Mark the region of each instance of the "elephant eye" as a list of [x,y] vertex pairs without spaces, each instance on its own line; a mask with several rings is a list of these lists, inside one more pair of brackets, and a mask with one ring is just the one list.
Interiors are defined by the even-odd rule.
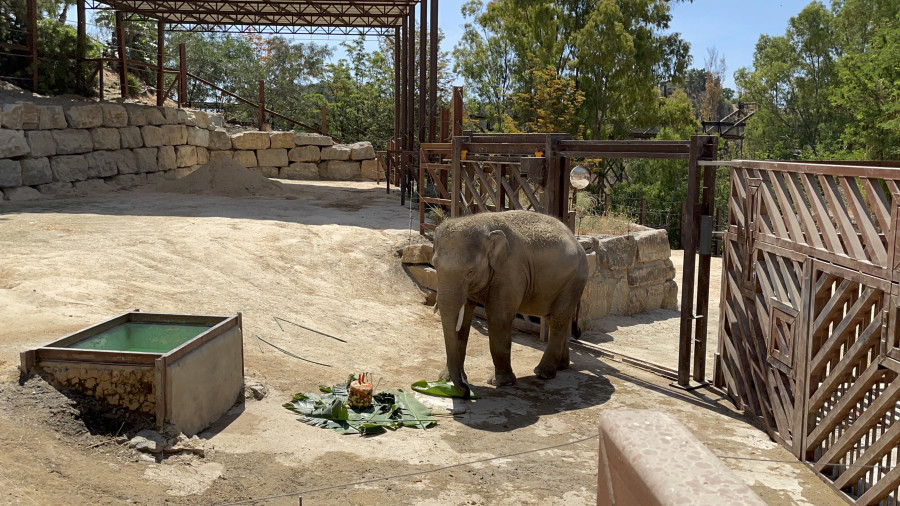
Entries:
[[475,273],[475,269],[469,269],[466,274],[466,277],[469,278],[473,277],[474,273]]

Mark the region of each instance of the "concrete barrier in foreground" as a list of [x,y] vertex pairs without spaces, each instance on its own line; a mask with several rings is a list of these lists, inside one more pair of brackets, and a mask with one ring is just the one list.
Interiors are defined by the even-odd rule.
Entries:
[[766,505],[763,501],[680,423],[669,414],[654,410],[625,410],[605,411],[600,417],[599,429],[600,441],[597,505],[719,505],[723,504]]

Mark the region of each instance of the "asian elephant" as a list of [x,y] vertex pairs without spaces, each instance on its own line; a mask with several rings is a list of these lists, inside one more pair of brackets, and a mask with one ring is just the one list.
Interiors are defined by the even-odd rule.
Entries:
[[467,398],[470,392],[464,368],[466,350],[474,308],[478,302],[484,306],[487,318],[490,348],[495,371],[488,383],[497,386],[512,385],[517,381],[511,366],[511,331],[516,313],[546,317],[549,324],[548,344],[541,360],[534,371],[540,379],[554,378],[557,370],[569,368],[568,332],[588,278],[587,255],[570,230],[556,218],[530,211],[508,211],[483,213],[444,221],[435,230],[433,264],[436,270],[438,288],[436,308],[440,311],[447,357],[446,368],[440,377],[451,380]]

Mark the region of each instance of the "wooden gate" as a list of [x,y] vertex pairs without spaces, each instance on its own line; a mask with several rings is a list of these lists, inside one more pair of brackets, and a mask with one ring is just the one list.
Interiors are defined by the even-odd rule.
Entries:
[[900,470],[897,451],[900,444],[900,360],[900,334],[897,330],[900,252],[897,229],[900,171],[880,166],[740,161],[732,171],[721,302],[720,330],[715,382],[749,413],[756,415],[773,438],[786,446],[849,500],[864,504],[895,504],[900,497]]

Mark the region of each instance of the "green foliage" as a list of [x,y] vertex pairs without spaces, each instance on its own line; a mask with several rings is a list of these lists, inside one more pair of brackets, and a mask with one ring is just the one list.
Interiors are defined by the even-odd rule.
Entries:
[[[471,21],[466,24],[463,39],[454,49],[455,68],[467,81],[489,116],[489,126],[500,132],[534,127],[534,110],[528,107],[513,108],[511,101],[517,97],[528,96],[537,97],[548,78],[573,81],[575,92],[583,93],[584,99],[574,107],[574,117],[563,119],[566,125],[582,124],[584,137],[600,139],[626,136],[632,126],[650,126],[656,104],[656,84],[666,80],[678,80],[688,61],[688,44],[677,34],[662,34],[670,19],[668,3],[663,0],[641,0],[632,2],[571,0],[494,0],[485,5],[479,0],[471,0],[463,6],[463,15]],[[556,101],[548,97],[534,99],[531,105]]]

